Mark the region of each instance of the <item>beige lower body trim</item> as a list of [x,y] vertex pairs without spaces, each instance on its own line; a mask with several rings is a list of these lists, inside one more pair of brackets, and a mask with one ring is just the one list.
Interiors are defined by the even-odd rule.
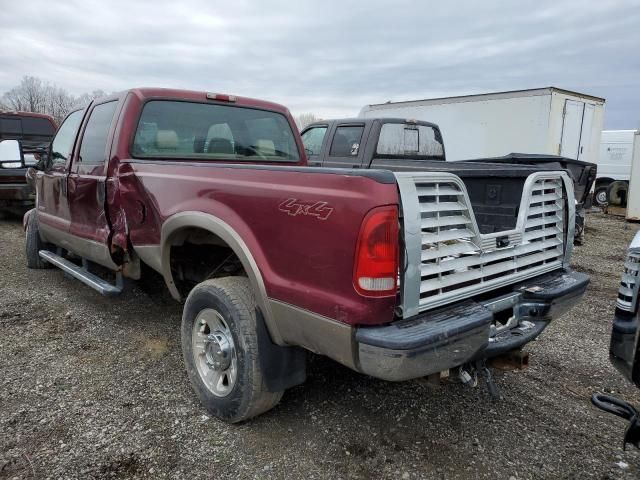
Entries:
[[76,236],[41,222],[39,222],[38,227],[43,240],[61,247],[70,252],[113,270],[118,270],[119,268],[112,259],[107,245],[91,240]]
[[143,262],[159,273],[162,274],[161,248],[160,245],[144,245],[142,246],[134,246],[133,248],[135,252]]
[[357,370],[355,357],[356,351],[354,337],[354,328],[350,326],[320,315],[277,300],[269,299],[270,306],[279,331],[285,343],[303,347],[313,352],[325,355],[350,368]]

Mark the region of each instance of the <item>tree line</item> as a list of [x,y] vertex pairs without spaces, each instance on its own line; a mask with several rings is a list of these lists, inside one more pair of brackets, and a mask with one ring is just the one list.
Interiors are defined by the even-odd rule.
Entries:
[[[19,111],[41,113],[51,115],[59,125],[66,115],[75,108],[81,107],[88,104],[93,99],[106,96],[107,92],[99,89],[76,96],[64,89],[34,76],[24,76],[18,85],[3,93],[0,99],[0,111]],[[302,113],[293,117],[299,129],[303,129],[307,125],[320,119],[312,113]]]
[[24,76],[18,85],[3,93],[0,99],[0,110],[32,112],[47,114],[53,117],[59,124],[69,112],[75,108],[88,104],[92,99],[108,95],[102,90],[96,90],[76,96],[64,89],[34,76]]

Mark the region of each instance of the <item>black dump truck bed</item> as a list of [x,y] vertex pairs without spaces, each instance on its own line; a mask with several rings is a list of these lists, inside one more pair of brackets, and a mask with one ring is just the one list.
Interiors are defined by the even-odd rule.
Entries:
[[583,222],[582,209],[590,205],[590,191],[596,176],[596,165],[589,163],[557,156],[515,153],[501,157],[473,159],[453,162],[446,161],[444,141],[438,126],[428,122],[395,118],[350,118],[314,122],[301,131],[310,165],[337,168],[368,168],[405,172],[428,171],[453,173],[464,180],[481,232],[488,233],[513,228],[516,222],[524,183],[527,177],[535,172],[565,170],[573,178],[577,215],[576,228],[576,237],[581,239]]

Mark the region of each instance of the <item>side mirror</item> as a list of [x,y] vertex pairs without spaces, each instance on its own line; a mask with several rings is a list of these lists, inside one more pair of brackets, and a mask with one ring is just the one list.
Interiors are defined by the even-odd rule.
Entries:
[[12,139],[0,141],[0,168],[19,168],[23,167],[24,163],[22,149],[19,141]]

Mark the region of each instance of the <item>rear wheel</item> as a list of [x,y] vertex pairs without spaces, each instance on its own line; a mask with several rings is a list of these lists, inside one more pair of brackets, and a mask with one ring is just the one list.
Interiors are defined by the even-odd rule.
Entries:
[[259,360],[256,320],[256,306],[247,277],[227,277],[204,281],[193,289],[186,300],[183,312],[181,337],[185,364],[191,384],[203,405],[215,416],[229,422],[238,422],[258,415],[272,408],[279,402],[283,392],[269,392],[266,387]]
[[42,260],[39,255],[40,250],[46,249],[47,244],[41,240],[39,233],[39,227],[36,213],[34,210],[29,217],[26,230],[26,240],[25,251],[27,263],[27,267],[33,269],[38,269],[51,268],[50,264]]
[[624,207],[628,206],[627,205],[628,189],[628,183],[625,181],[615,181],[608,185],[607,192],[607,200],[609,205]]

